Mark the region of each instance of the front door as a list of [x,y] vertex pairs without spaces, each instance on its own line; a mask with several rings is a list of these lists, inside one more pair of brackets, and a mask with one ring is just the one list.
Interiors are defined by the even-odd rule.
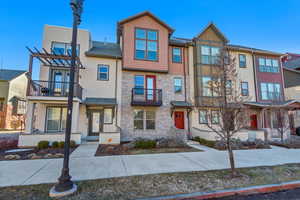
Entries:
[[103,111],[101,110],[94,110],[89,112],[89,116],[88,139],[98,139],[99,137],[100,132],[103,130]]
[[184,129],[184,112],[180,111],[181,112],[177,111],[173,113],[175,114],[174,115],[175,127],[179,129]]
[[69,70],[54,69],[53,71],[52,69],[52,83],[51,90],[52,90],[54,94],[52,95],[63,96],[67,96],[69,87],[69,80],[70,74]]
[[146,75],[146,100],[149,101],[155,101],[156,96],[155,92],[156,86],[156,77],[153,75]]
[[250,123],[251,129],[256,130],[258,128],[257,123],[257,116],[258,115],[254,114],[250,116]]

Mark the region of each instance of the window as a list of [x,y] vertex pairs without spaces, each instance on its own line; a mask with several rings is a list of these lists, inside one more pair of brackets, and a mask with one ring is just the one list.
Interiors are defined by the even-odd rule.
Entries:
[[246,68],[246,56],[243,54],[239,54],[239,67],[242,68]]
[[174,92],[177,93],[181,93],[182,91],[182,78],[174,78]]
[[241,92],[242,96],[248,96],[249,95],[248,82],[241,82]]
[[220,96],[220,92],[219,81],[214,78],[206,76],[204,77],[202,77],[202,95],[205,96]]
[[208,122],[208,111],[206,110],[199,110],[199,123],[202,124],[207,124]]
[[259,71],[262,72],[269,72],[278,73],[279,71],[279,63],[277,59],[273,59],[259,58]]
[[211,123],[214,124],[219,124],[219,111],[216,110],[212,110],[211,113]]
[[134,113],[134,129],[141,130],[145,130],[143,129],[150,130],[154,130],[155,128],[155,112],[153,111],[135,110]]
[[136,28],[135,31],[135,58],[137,59],[146,60],[157,61],[158,59],[158,33],[157,31],[144,29]]
[[136,75],[135,78],[135,94],[138,95],[143,95],[144,93],[144,76],[140,75]]
[[[51,52],[58,55],[71,55],[72,51],[71,53],[71,44],[67,43],[57,42],[52,42],[52,47]],[[76,51],[77,53],[77,57],[79,54],[79,45],[77,45]]]
[[148,111],[144,112],[146,113],[146,129],[149,130],[154,130],[155,128],[155,112],[153,111]]
[[60,132],[65,130],[66,126],[67,108],[63,107],[47,107],[46,124],[46,132]]
[[4,111],[4,98],[1,98],[0,101],[0,112]]
[[281,85],[278,83],[261,83],[261,99],[264,100],[280,100],[281,94]]
[[112,124],[113,122],[112,123],[113,117],[113,109],[111,108],[105,108],[104,111],[104,124]]
[[232,95],[232,81],[231,80],[227,80],[226,83],[226,95]]
[[218,59],[220,48],[218,47],[205,46],[201,46],[201,63],[204,64],[216,64],[218,63]]
[[109,80],[109,66],[107,65],[98,65],[98,71],[97,80],[100,80],[105,81]]
[[181,49],[177,47],[173,47],[172,50],[172,59],[173,63],[181,63],[182,61]]

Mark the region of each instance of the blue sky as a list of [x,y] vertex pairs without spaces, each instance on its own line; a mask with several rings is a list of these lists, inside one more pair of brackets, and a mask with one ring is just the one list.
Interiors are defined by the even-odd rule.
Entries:
[[[197,34],[212,20],[232,43],[280,52],[291,52],[300,53],[300,0],[202,0],[187,0],[183,1],[175,0],[171,1],[165,0],[137,1],[126,0],[121,1],[117,0],[106,1],[100,0],[85,0],[81,28],[88,29],[92,34],[92,39],[97,40],[116,41],[116,22],[122,19],[145,10],[149,10],[176,30],[174,36],[191,38]],[[41,48],[42,34],[44,24],[67,26],[72,26],[72,18],[69,4],[69,0],[20,0],[16,1],[2,1],[0,8],[0,38],[1,43],[0,50],[0,67],[14,69],[28,69],[28,53],[24,46],[37,47]]]

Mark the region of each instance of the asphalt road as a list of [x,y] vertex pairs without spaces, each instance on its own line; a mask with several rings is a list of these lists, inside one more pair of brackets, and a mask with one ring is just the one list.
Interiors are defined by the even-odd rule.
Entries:
[[262,194],[258,194],[246,196],[234,196],[222,198],[210,199],[213,200],[300,200],[300,188],[297,189],[289,190],[278,192]]

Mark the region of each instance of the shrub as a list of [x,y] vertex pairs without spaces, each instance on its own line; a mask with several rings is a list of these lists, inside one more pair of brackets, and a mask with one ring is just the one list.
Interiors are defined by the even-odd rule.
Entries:
[[64,148],[65,141],[64,143],[64,141],[60,141],[59,143],[58,141],[58,147],[60,148]]
[[152,140],[148,140],[143,139],[135,141],[135,148],[146,149],[155,148],[156,146],[156,141]]
[[54,141],[53,143],[52,141],[52,148],[58,148],[59,146],[59,142],[58,141]]
[[194,137],[194,141],[196,141],[200,143],[202,145],[203,145],[213,148],[215,147],[216,141],[207,140],[203,138],[200,138],[199,136],[195,136],[197,137]]
[[44,149],[49,148],[49,141],[40,141],[37,146],[39,150],[40,149]]
[[70,148],[75,148],[76,146],[76,142],[73,140],[71,140],[70,143]]

